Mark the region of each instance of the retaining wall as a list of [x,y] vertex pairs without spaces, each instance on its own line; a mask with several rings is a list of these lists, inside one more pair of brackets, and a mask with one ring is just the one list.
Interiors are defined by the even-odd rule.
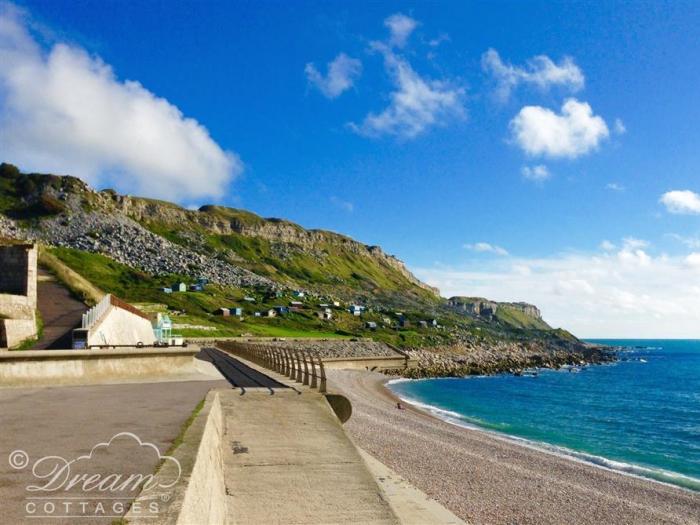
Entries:
[[59,350],[37,351],[0,351],[0,386],[28,386],[82,384],[96,382],[126,380],[153,377],[202,373],[202,368],[194,363],[194,356],[199,352],[199,348],[177,349],[134,349],[112,350]]

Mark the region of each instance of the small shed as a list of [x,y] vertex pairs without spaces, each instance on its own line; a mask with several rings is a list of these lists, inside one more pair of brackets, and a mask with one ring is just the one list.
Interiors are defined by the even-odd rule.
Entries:
[[300,301],[291,301],[290,304],[290,306],[298,308],[302,308],[304,305],[304,303]]
[[243,315],[243,308],[239,307],[234,307],[230,309],[230,310],[232,314],[239,317]]
[[266,316],[269,317],[276,317],[277,313],[275,309],[269,309]]
[[262,316],[262,312],[258,311],[257,311],[255,312],[254,313],[254,317],[260,317]]
[[200,284],[193,284],[189,286],[189,290],[193,292],[203,291],[203,286]]
[[280,315],[287,314],[289,313],[289,307],[285,306],[276,306],[273,311]]
[[369,321],[365,323],[365,327],[368,329],[372,330],[376,330],[377,328],[377,323],[373,321]]
[[428,325],[427,321],[423,320],[420,320],[418,323],[420,328],[427,328],[428,326]]
[[256,302],[255,298],[250,296],[245,296],[243,299],[244,301],[252,303]]
[[409,320],[404,317],[401,317],[398,321],[399,328],[400,327],[405,328],[410,326],[410,324]]
[[364,311],[364,307],[359,305],[354,304],[349,307],[349,312],[355,316],[361,316],[363,309]]
[[231,316],[230,315],[230,309],[228,308],[222,307],[218,309],[217,309],[215,313],[215,315],[219,315],[225,317]]
[[187,284],[183,282],[178,282],[180,283],[176,283],[171,287],[172,291],[179,292],[186,292],[187,290]]
[[293,296],[298,298],[302,298],[305,297],[305,292],[297,290],[296,289],[293,293]]
[[159,290],[167,294],[171,294],[173,290],[169,287],[163,287]]

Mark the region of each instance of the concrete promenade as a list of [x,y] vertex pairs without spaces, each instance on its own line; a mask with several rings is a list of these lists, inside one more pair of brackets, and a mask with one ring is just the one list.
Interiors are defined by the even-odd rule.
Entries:
[[[116,505],[122,509],[137,496],[138,491],[121,491],[107,496],[118,499],[102,500],[103,510],[96,509],[95,491],[84,491],[77,488],[67,491],[60,490],[42,494],[29,492],[26,486],[43,482],[32,475],[31,468],[35,461],[45,456],[59,456],[69,460],[91,452],[94,446],[124,432],[132,433],[145,442],[153,443],[161,454],[165,453],[196,406],[211,388],[228,386],[224,380],[105,385],[0,389],[0,522],[10,524],[40,523],[51,524],[83,523],[110,524],[120,513],[111,506]],[[104,474],[152,473],[160,461],[155,451],[140,446],[132,439],[125,438],[114,442],[108,449],[94,455],[85,471]],[[56,504],[52,516],[65,514],[64,503],[88,501],[89,505],[85,510],[76,507],[69,509],[74,516],[76,512],[89,516],[81,519],[31,518],[27,510],[27,503],[39,503],[33,515],[46,514],[42,505],[47,502]],[[31,462],[25,468],[17,469],[11,467],[8,460],[11,452],[18,450],[26,452]],[[58,500],[29,500],[40,496],[65,498]]]

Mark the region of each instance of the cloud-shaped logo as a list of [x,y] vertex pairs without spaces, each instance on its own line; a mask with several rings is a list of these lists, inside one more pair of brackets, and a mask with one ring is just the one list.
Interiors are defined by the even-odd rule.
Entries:
[[[130,432],[121,432],[116,434],[106,442],[101,442],[93,446],[89,453],[69,460],[59,456],[45,456],[34,462],[32,473],[36,479],[42,480],[42,484],[32,484],[25,487],[29,491],[36,492],[40,491],[49,492],[64,490],[79,489],[85,492],[118,492],[154,489],[167,489],[172,487],[179,481],[182,471],[179,461],[174,457],[161,454],[157,446],[152,443],[141,440],[140,437]],[[152,474],[117,472],[105,474],[101,472],[90,472],[89,463],[95,454],[107,449],[116,441],[125,438],[134,443],[141,449],[153,452],[157,458],[159,463],[171,461],[177,469],[177,475],[167,480],[159,480]]]

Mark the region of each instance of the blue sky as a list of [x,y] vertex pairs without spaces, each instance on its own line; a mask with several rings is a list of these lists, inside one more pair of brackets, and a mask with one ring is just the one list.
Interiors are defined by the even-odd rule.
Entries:
[[342,232],[398,255],[422,278],[440,287],[444,294],[485,295],[498,300],[526,300],[540,305],[547,320],[584,336],[698,336],[700,316],[699,148],[700,6],[695,2],[446,2],[442,3],[322,2],[63,2],[52,0],[2,4],[0,11],[0,59],[8,66],[0,77],[0,148],[3,158],[25,169],[75,174],[98,186],[165,198],[190,206],[217,202],[295,221],[303,225]]

